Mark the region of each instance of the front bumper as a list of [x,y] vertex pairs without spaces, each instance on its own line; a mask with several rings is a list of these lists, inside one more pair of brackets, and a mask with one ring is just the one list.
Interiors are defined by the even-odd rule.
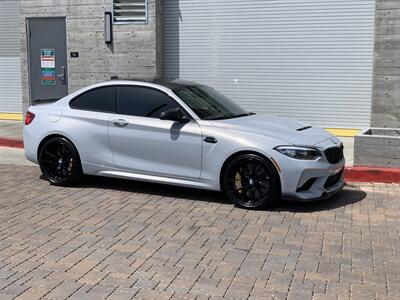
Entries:
[[281,154],[276,156],[276,160],[282,170],[280,174],[282,190],[282,198],[290,200],[301,201],[312,201],[326,199],[342,189],[345,186],[344,175],[345,158],[335,164],[331,164],[323,157],[313,161],[300,160],[289,158]]
[[337,166],[337,168],[305,169],[303,170],[296,186],[296,190],[288,193],[283,192],[283,197],[288,200],[311,201],[325,199],[331,196],[340,190],[345,186],[344,175],[344,159],[343,162],[331,166]]
[[342,178],[333,186],[327,190],[320,189],[316,191],[306,192],[299,192],[295,194],[282,195],[283,199],[291,201],[300,201],[304,202],[311,201],[315,201],[327,199],[344,188],[346,184],[343,178]]

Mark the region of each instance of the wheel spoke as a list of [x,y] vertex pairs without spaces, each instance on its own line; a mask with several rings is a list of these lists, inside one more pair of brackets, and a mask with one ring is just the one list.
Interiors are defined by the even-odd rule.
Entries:
[[244,192],[243,195],[247,198],[248,198],[248,194],[250,190],[250,186],[246,185],[248,186],[245,186]]
[[68,166],[62,165],[61,170],[61,172],[63,176],[67,176],[69,175],[69,171],[67,167]]
[[53,161],[45,159],[40,160],[45,163],[51,163],[49,164],[53,163]]
[[58,182],[66,179],[72,175],[72,171],[74,167],[74,163],[73,158],[74,155],[72,150],[68,144],[62,141],[54,141],[47,144],[45,149],[43,149],[43,154],[41,155],[40,162],[44,175],[52,181]]
[[46,150],[45,149],[44,153],[53,158],[57,158],[56,157],[55,155],[51,153]]
[[252,198],[254,202],[256,199],[256,188],[252,187],[252,195],[253,197]]
[[247,175],[247,174],[244,169],[245,168],[241,167],[238,169],[238,172],[241,177],[241,178],[245,178]]
[[260,181],[256,181],[257,184],[262,187],[269,187],[269,182]]
[[49,174],[53,174],[54,177],[57,173],[58,169],[58,164],[57,162],[53,162],[49,167],[48,169],[49,173]]
[[257,165],[256,165],[254,169],[254,173],[253,173],[255,176],[258,175],[260,170],[263,170],[262,166],[259,164]]
[[61,158],[65,157],[66,153],[66,148],[64,143],[61,143],[60,152],[60,157],[63,157]]
[[248,168],[248,164],[246,164],[245,163],[244,168],[246,171],[246,175],[249,176],[252,174],[252,173],[249,167]]
[[268,198],[272,188],[272,184],[269,169],[263,163],[251,158],[249,158],[238,162],[231,170],[226,181],[228,185],[228,190],[236,196],[237,201],[245,206],[250,207],[257,206]]

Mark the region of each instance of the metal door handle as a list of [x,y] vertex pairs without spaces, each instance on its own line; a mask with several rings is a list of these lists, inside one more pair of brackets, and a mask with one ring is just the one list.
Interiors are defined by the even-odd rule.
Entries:
[[120,127],[124,127],[128,125],[129,123],[129,122],[123,119],[116,119],[118,120],[114,120],[112,121],[115,126]]
[[61,74],[57,75],[58,79],[59,77],[60,79],[63,83],[65,83],[66,75],[66,70],[64,66],[62,66],[61,69]]

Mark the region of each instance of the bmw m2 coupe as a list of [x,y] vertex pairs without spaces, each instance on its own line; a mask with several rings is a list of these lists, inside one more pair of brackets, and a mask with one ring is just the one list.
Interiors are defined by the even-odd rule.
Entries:
[[29,107],[25,120],[24,133],[25,154],[28,160],[39,164],[43,175],[51,184],[65,186],[77,184],[81,175],[86,174],[131,179],[220,191],[240,207],[257,208],[269,206],[283,197],[305,201],[326,198],[344,187],[343,170],[344,166],[343,147],[341,141],[323,129],[283,118],[247,112],[234,102],[214,89],[203,85],[184,81],[144,81],[112,80],[86,87],[52,103],[38,103]]

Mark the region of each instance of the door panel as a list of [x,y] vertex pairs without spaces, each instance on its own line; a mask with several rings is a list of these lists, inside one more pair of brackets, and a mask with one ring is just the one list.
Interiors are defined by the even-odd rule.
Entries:
[[155,175],[199,179],[201,170],[201,152],[202,140],[200,126],[194,121],[187,123],[180,123],[171,121],[152,118],[121,115],[115,115],[114,119],[110,120],[109,125],[109,135],[111,146],[114,156],[115,164],[118,169],[130,170],[135,172]]
[[110,118],[110,114],[101,112],[97,112],[74,109],[75,110],[65,110],[58,126],[65,129],[71,136],[71,138],[78,150],[81,160],[85,173],[94,174],[107,168],[113,167],[113,157],[108,138],[108,121]]
[[67,67],[66,42],[66,29],[65,18],[33,18],[28,20],[29,54],[30,78],[30,85],[31,101],[45,99],[59,99],[68,94],[67,77],[68,72]]
[[75,140],[75,145],[78,149],[82,163],[85,172],[91,174],[95,174],[100,171],[104,171],[104,167],[114,167],[113,158],[108,136],[108,125],[109,121],[116,111],[116,97],[117,89],[113,86],[105,86],[92,89],[81,94],[70,101],[70,105],[71,109],[66,109],[63,113],[61,120],[62,123],[60,128],[63,128],[73,136]]

